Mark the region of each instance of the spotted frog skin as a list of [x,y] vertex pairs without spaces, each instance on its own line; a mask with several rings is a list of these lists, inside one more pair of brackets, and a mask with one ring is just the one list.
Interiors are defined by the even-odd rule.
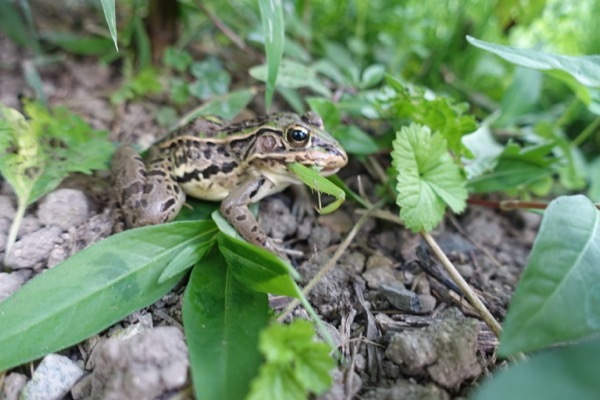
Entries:
[[220,120],[209,120],[199,119],[181,128],[149,149],[145,160],[132,147],[124,146],[117,149],[113,158],[112,167],[116,196],[128,227],[134,227],[168,222],[177,215],[185,201],[187,195],[200,199],[222,202],[220,208],[223,215],[247,241],[265,248],[273,252],[277,251],[248,209],[248,205],[274,193],[280,192],[291,184],[300,183],[296,176],[286,168],[288,164],[295,162],[308,166],[316,166],[324,177],[333,174],[347,163],[347,155],[338,142],[325,131],[321,117],[315,113],[309,112],[301,116],[293,113],[284,112],[235,123],[225,123]]

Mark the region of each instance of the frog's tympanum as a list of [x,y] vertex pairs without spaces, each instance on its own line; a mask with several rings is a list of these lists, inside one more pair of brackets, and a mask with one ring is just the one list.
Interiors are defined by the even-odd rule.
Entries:
[[219,120],[196,120],[150,147],[147,158],[143,160],[134,149],[128,146],[121,147],[114,154],[112,168],[117,200],[123,212],[126,225],[133,227],[162,223],[172,220],[178,213],[185,201],[186,195],[205,200],[221,201],[221,212],[226,218],[246,240],[275,252],[275,247],[268,239],[249,210],[248,205],[274,193],[280,192],[291,184],[300,183],[294,174],[287,169],[287,165],[294,162],[316,167],[324,177],[333,174],[347,163],[347,156],[340,144],[325,131],[321,117],[314,113],[309,112],[301,116],[291,113],[278,113],[236,123],[225,123]]

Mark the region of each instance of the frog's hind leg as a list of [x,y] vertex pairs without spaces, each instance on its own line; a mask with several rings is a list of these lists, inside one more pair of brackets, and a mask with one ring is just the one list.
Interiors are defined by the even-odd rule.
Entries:
[[118,148],[113,157],[113,175],[115,180],[114,184],[117,192],[116,196],[122,208],[126,223],[130,227],[158,224],[172,220],[177,214],[185,201],[185,195],[179,186],[172,178],[170,174],[170,164],[164,158],[153,158],[147,165],[134,149],[128,146]]

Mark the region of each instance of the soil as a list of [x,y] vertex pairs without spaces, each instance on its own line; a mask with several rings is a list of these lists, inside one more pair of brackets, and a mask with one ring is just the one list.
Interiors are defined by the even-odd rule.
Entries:
[[[495,354],[497,340],[464,299],[429,252],[419,236],[389,222],[371,218],[358,234],[335,267],[312,290],[309,299],[329,327],[347,361],[333,372],[335,385],[321,399],[445,399],[466,397],[498,363]],[[119,398],[119,393],[127,393],[130,398],[190,398],[190,390],[184,344],[181,334],[181,287],[151,306],[136,312],[103,333],[61,353],[60,363],[71,361],[77,367],[72,383],[62,392],[67,398]],[[0,301],[15,291],[29,279],[56,265],[74,253],[108,236],[111,231],[108,173],[100,171],[93,176],[73,176],[63,182],[59,188],[29,208],[8,266],[0,272]],[[447,217],[432,235],[471,286],[476,289],[495,317],[501,321],[534,239],[539,223],[538,216],[514,212],[503,212],[471,206],[460,216]],[[157,100],[143,100],[117,107],[110,104],[108,97],[121,83],[119,69],[86,59],[65,56],[62,60],[39,68],[49,105],[65,105],[98,129],[109,130],[112,140],[148,145],[162,133],[154,119]],[[360,217],[358,205],[348,201],[334,214],[323,216],[296,213],[293,192],[289,190],[261,201],[259,214],[262,227],[272,238],[282,240],[285,247],[300,252],[291,258],[305,284],[321,269]],[[22,68],[33,56],[0,35],[0,105],[19,108],[19,96],[33,94],[25,82]],[[6,236],[16,205],[14,194],[6,182],[0,181],[0,257],[3,257]],[[4,380],[0,379],[0,398],[14,399],[31,378],[30,368],[21,367],[5,373]],[[358,190],[358,176],[366,191],[373,197],[375,181],[360,163],[353,161],[339,174],[351,188]],[[276,310],[284,307],[288,299],[273,298],[271,304]],[[387,155],[377,159],[384,167],[390,163]],[[132,337],[137,339],[114,342],[114,337]],[[149,375],[153,384],[133,385],[132,381],[147,382]],[[51,398],[49,389],[42,389],[42,398]],[[294,315],[304,316],[299,308]]]

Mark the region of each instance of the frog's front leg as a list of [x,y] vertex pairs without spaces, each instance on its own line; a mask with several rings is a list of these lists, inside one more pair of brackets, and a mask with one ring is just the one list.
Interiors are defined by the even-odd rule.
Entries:
[[150,155],[150,160],[147,164],[134,149],[128,146],[124,146],[116,149],[112,163],[112,172],[117,200],[121,207],[128,227],[133,227],[158,224],[169,221],[177,215],[185,200],[185,195],[177,183],[172,178],[169,172],[170,167],[166,159]]
[[260,177],[247,182],[233,190],[229,194],[221,203],[221,212],[224,216],[235,228],[240,235],[249,242],[262,247],[276,254],[281,254],[271,242],[268,237],[263,231],[247,206],[254,202],[256,198],[259,198],[261,192],[269,191],[273,187],[273,183],[263,177]]

